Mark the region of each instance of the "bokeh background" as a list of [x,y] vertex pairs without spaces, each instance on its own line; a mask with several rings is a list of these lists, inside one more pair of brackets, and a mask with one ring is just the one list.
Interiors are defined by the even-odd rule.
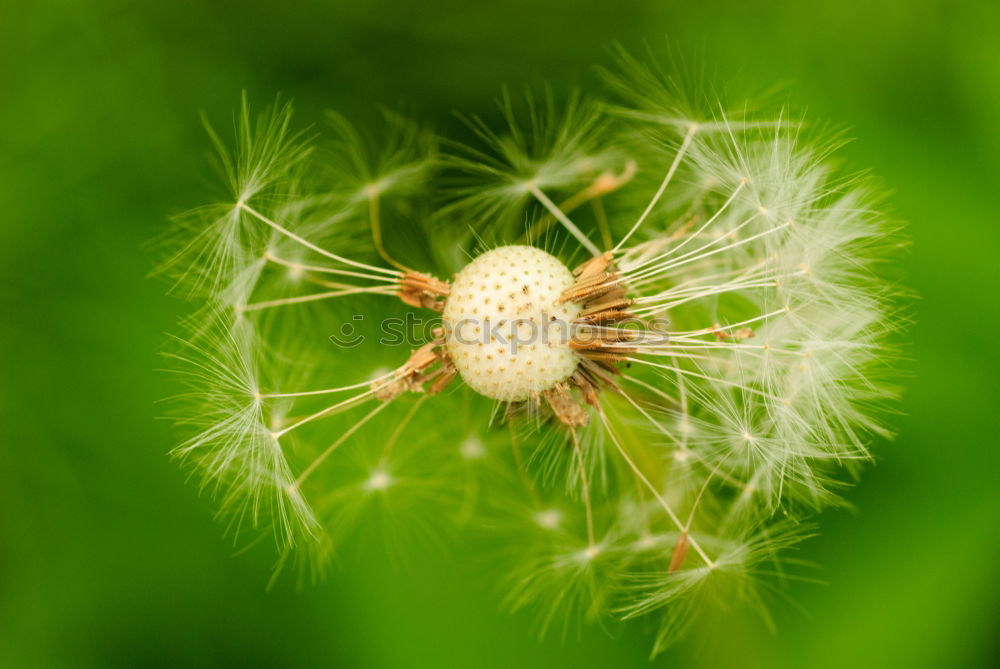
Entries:
[[878,449],[879,461],[847,495],[857,510],[828,512],[801,556],[819,562],[826,585],[794,584],[791,593],[798,605],[776,609],[776,634],[746,611],[711,620],[652,666],[827,667],[990,667],[1000,653],[1000,374],[996,342],[1000,325],[1000,4],[949,0],[718,2],[499,1],[172,0],[0,0],[0,668],[56,667],[644,667],[650,641],[639,628],[576,631],[537,642],[528,617],[500,613],[497,593],[459,544],[446,553],[411,554],[405,567],[377,550],[347,564],[320,585],[297,590],[291,578],[266,591],[271,559],[264,553],[234,557],[205,501],[166,455],[173,442],[156,402],[171,391],[155,354],[186,306],[165,296],[162,283],[146,278],[152,261],[143,248],[170,215],[204,201],[207,141],[197,119],[200,109],[224,127],[244,88],[260,103],[279,93],[295,98],[303,124],[333,106],[361,125],[377,124],[376,104],[403,105],[443,129],[453,126],[452,109],[492,115],[499,85],[548,80],[559,90],[596,85],[591,66],[606,62],[610,42],[663,52],[668,40],[689,62],[704,62],[719,82],[734,81],[749,89],[784,83],[786,97],[808,108],[810,117],[849,123],[854,141],[841,153],[851,167],[872,167],[894,190],[893,207],[909,224],[914,247],[904,261],[912,285],[920,294],[898,439]]

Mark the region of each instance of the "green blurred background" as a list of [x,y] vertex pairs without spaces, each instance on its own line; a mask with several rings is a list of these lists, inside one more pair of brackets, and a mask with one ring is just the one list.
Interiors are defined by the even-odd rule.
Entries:
[[595,85],[591,65],[607,62],[605,49],[614,39],[634,48],[667,45],[747,89],[787,83],[788,98],[807,107],[811,118],[850,123],[855,141],[841,153],[853,167],[871,167],[895,189],[892,205],[909,222],[914,245],[904,263],[920,299],[899,439],[878,449],[880,461],[847,496],[859,510],[830,512],[804,551],[828,585],[796,584],[791,593],[800,606],[776,609],[777,634],[745,611],[707,622],[652,666],[822,667],[986,667],[1000,651],[1000,468],[998,356],[1000,269],[1000,7],[997,3],[911,0],[684,3],[577,0],[560,5],[535,0],[382,2],[274,1],[0,0],[0,640],[0,667],[644,667],[650,642],[639,627],[585,630],[536,642],[528,616],[505,616],[498,608],[499,595],[458,545],[449,554],[414,555],[404,570],[376,550],[348,562],[323,584],[298,591],[290,578],[265,591],[271,560],[265,553],[234,557],[205,501],[166,455],[172,435],[155,402],[170,392],[155,353],[186,306],[163,296],[164,285],[145,278],[152,261],[142,248],[170,215],[204,201],[207,141],[197,120],[200,109],[224,128],[244,87],[257,102],[279,93],[295,98],[302,123],[318,120],[320,109],[335,107],[360,124],[376,124],[375,104],[402,104],[442,129],[453,126],[452,109],[491,115],[498,86],[548,79],[559,89]]

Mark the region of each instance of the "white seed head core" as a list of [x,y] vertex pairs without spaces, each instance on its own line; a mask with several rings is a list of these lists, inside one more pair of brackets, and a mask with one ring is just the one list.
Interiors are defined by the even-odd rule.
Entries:
[[557,258],[539,249],[528,246],[513,245],[500,247],[481,254],[459,272],[453,283],[443,314],[447,335],[447,350],[460,376],[475,392],[500,401],[524,401],[566,379],[576,370],[579,358],[569,346],[569,323],[579,315],[582,306],[573,302],[558,304],[559,297],[575,283],[572,274]]

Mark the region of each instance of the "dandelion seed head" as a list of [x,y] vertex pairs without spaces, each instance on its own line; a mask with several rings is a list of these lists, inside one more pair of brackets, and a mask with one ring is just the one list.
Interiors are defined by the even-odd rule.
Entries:
[[562,522],[563,518],[562,512],[557,509],[545,509],[534,514],[534,522],[540,527],[547,530],[554,530],[558,528]]
[[551,388],[569,377],[576,369],[580,359],[569,346],[569,325],[582,309],[574,302],[559,303],[563,292],[573,285],[573,275],[557,258],[537,248],[528,246],[504,246],[483,253],[466,266],[455,278],[442,315],[448,332],[447,349],[460,376],[473,390],[493,399],[510,402],[524,401]]
[[365,487],[370,491],[377,492],[386,490],[392,485],[393,481],[392,477],[383,469],[375,469],[365,483]]
[[484,458],[488,454],[481,440],[474,436],[470,436],[462,442],[459,448],[460,455],[465,459],[470,461]]
[[[177,291],[200,301],[174,359],[184,385],[178,422],[189,434],[175,452],[199,472],[233,531],[273,531],[282,554],[320,563],[349,528],[389,526],[388,536],[434,536],[446,518],[499,531],[511,572],[508,605],[536,611],[540,633],[576,616],[588,622],[653,614],[662,617],[655,653],[676,640],[709,605],[742,597],[756,606],[770,585],[757,574],[807,533],[795,520],[836,501],[834,492],[861,467],[875,438],[888,435],[879,414],[893,396],[893,347],[885,343],[902,325],[899,291],[882,273],[897,246],[896,230],[879,211],[877,190],[863,179],[841,180],[828,158],[832,143],[813,136],[783,112],[731,111],[657,69],[619,52],[620,73],[605,76],[616,99],[598,102],[579,96],[501,96],[502,128],[466,118],[480,146],[441,142],[419,125],[388,112],[381,131],[366,134],[331,112],[321,153],[290,129],[290,107],[280,105],[253,118],[244,103],[232,148],[210,130],[229,193],[175,221],[164,266]],[[413,345],[399,347],[345,336],[401,312],[443,319]],[[315,346],[315,332],[341,331],[344,346]],[[509,430],[509,448],[485,449]],[[571,338],[590,328],[597,341]]]

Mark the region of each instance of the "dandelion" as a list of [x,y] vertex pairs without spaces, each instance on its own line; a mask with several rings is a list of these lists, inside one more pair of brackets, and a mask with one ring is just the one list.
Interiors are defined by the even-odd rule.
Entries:
[[454,528],[480,525],[497,539],[499,562],[510,565],[506,602],[536,612],[539,632],[574,621],[659,616],[655,654],[697,623],[702,608],[741,599],[760,609],[788,575],[786,554],[809,532],[809,514],[837,501],[837,491],[867,458],[873,437],[888,434],[877,417],[893,398],[891,333],[900,327],[899,294],[883,270],[898,242],[870,180],[833,173],[826,144],[789,118],[693,104],[656,71],[622,55],[618,74],[608,76],[612,100],[533,98],[502,97],[503,129],[468,117],[479,146],[445,142],[392,114],[377,142],[331,114],[333,140],[312,140],[292,130],[291,107],[277,105],[254,118],[245,99],[237,119],[234,149],[210,131],[229,190],[220,202],[185,215],[171,229],[165,270],[180,292],[200,302],[173,361],[186,385],[178,416],[191,434],[176,451],[217,495],[235,537],[272,532],[282,557],[322,565],[356,533],[381,535],[402,556],[418,541],[440,542]]

